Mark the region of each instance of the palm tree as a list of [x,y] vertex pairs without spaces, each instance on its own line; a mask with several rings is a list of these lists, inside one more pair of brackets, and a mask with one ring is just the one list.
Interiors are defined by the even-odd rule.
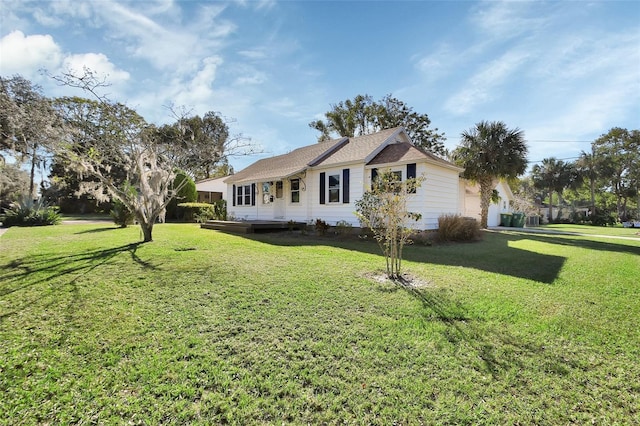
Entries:
[[579,173],[585,178],[589,180],[589,184],[591,204],[591,215],[595,214],[596,209],[595,194],[596,179],[598,178],[598,164],[593,147],[592,148],[592,152],[588,153],[582,150],[579,159],[575,162]]
[[523,132],[517,128],[513,129],[508,129],[504,122],[494,122],[481,121],[467,131],[462,132],[460,146],[453,152],[453,157],[457,164],[465,168],[462,177],[476,182],[480,185],[481,207],[481,228],[487,228],[488,220],[488,210],[490,205],[492,192],[498,180],[513,178],[524,173],[527,166],[527,157],[528,149],[526,145]]
[[574,166],[570,163],[550,157],[543,159],[540,165],[535,165],[532,169],[532,173],[534,181],[534,185],[538,188],[547,190],[549,194],[549,222],[553,222],[553,193],[556,192],[561,202],[563,190],[573,185],[577,181],[577,177]]

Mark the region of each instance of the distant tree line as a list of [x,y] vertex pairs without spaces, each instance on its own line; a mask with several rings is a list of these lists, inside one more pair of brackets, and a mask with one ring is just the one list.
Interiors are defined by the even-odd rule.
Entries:
[[[582,151],[578,159],[574,161],[564,161],[551,157],[543,159],[541,163],[533,166],[531,175],[521,181],[517,190],[528,192],[530,197],[540,203],[544,200],[549,207],[548,221],[581,222],[599,225],[613,224],[618,221],[627,221],[635,218],[640,220],[640,137],[640,130],[630,130],[614,127],[591,143],[591,151]],[[559,218],[553,215],[555,200],[553,195],[557,195],[557,205],[561,207],[568,203],[573,211],[567,216]],[[583,214],[576,211],[576,206],[589,209]]]

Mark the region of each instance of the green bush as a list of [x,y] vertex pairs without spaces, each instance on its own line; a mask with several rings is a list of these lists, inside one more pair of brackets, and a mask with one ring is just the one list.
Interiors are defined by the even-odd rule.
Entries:
[[16,201],[12,203],[6,211],[2,221],[4,227],[17,226],[31,226],[54,225],[60,223],[61,218],[55,207],[50,206],[41,198],[34,200],[30,196],[23,195]]
[[173,187],[176,188],[181,187],[179,191],[175,195],[175,196],[168,204],[166,209],[167,211],[166,218],[174,220],[185,220],[190,221],[193,219],[193,215],[181,208],[181,204],[192,203],[197,200],[197,191],[195,183],[190,177],[183,172],[178,172],[173,182]]
[[348,222],[344,220],[343,220],[336,222],[336,226],[335,229],[337,234],[340,235],[350,235],[352,232],[352,225]]
[[613,226],[617,223],[616,215],[608,209],[603,209],[597,208],[595,214],[591,218],[591,224],[595,226]]
[[121,201],[114,201],[112,210],[110,211],[110,215],[114,221],[115,224],[120,226],[121,228],[125,228],[129,225],[134,224],[135,214],[128,209]]
[[481,237],[481,233],[479,223],[473,218],[463,217],[459,215],[447,214],[449,215],[443,215],[438,218],[438,223],[437,240],[441,242],[454,241],[460,242],[465,241],[478,241]]
[[195,221],[199,223],[202,223],[208,220],[227,220],[226,200],[219,200],[211,204],[194,202],[184,203],[177,204],[177,206],[184,211],[184,220],[191,221]]

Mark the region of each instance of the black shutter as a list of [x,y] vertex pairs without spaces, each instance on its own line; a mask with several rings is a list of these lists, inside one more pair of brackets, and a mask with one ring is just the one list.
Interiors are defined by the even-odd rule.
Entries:
[[350,169],[346,168],[348,169],[343,169],[343,199],[343,203],[348,204],[349,202],[350,173]]
[[257,184],[253,183],[251,185],[251,205],[254,206],[255,206],[256,202],[256,185]]
[[[415,179],[416,177],[416,163],[409,163],[411,164],[407,164],[407,171],[406,176],[407,174],[407,179]],[[412,186],[408,192],[411,193],[416,193],[416,189],[415,185],[412,185]]]
[[325,198],[326,196],[326,175],[324,172],[320,173],[320,180],[319,187],[320,195],[319,200],[320,204],[325,204],[326,202]]
[[235,206],[236,206],[236,185],[233,185],[232,188],[232,205]]
[[371,181],[372,185],[374,184],[376,179],[378,175],[378,173],[377,168],[373,168],[372,170],[371,168]]

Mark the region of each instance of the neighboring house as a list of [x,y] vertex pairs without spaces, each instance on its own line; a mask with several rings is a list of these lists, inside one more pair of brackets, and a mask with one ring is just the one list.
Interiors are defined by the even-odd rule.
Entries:
[[453,164],[414,146],[404,129],[400,127],[368,135],[350,138],[346,137],[302,147],[286,154],[260,160],[224,180],[227,185],[227,209],[230,216],[245,220],[290,220],[307,222],[321,219],[332,225],[344,220],[354,226],[359,225],[355,212],[355,203],[371,185],[372,179],[379,171],[388,170],[398,173],[402,180],[423,175],[426,180],[409,201],[409,210],[423,214],[416,227],[422,229],[436,229],[438,217],[444,214],[457,214],[460,210],[459,187],[460,183],[459,174],[462,169]]
[[[488,210],[487,225],[491,227],[500,225],[500,214],[505,213],[513,213],[511,205],[514,199],[514,196],[508,184],[503,181],[499,181],[494,189],[497,191],[500,198],[498,203],[491,203]],[[464,216],[475,218],[479,223],[481,218],[480,195],[480,189],[478,184],[474,184],[461,178],[461,204],[464,206],[460,213]]]
[[212,203],[226,198],[226,183],[223,181],[229,177],[225,176],[226,177],[205,179],[195,182],[198,196],[197,201],[203,203]]

